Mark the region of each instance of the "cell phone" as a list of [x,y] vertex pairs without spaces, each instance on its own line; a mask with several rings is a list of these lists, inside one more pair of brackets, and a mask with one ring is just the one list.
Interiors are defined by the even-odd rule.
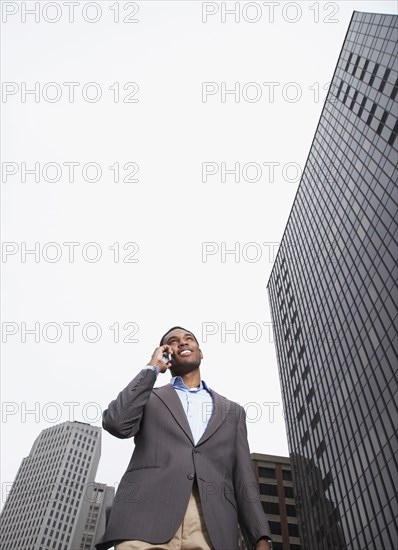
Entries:
[[163,352],[163,360],[166,364],[170,362],[171,360],[171,356],[170,354],[165,352],[164,354]]

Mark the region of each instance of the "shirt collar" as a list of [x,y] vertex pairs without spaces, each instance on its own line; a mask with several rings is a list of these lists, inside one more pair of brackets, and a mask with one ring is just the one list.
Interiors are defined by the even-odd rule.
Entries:
[[195,388],[188,388],[184,383],[181,376],[175,376],[170,379],[170,383],[174,386],[172,387],[178,387],[183,389],[199,391],[204,389],[210,393],[210,390],[205,381],[201,379],[199,387]]

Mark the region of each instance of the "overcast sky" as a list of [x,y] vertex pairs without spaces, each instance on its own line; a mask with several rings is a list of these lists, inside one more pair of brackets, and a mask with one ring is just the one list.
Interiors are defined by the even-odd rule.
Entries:
[[[227,13],[235,2],[82,2],[73,10],[69,2],[40,2],[32,15],[33,2],[2,2],[2,137],[3,342],[2,361],[2,502],[21,462],[41,430],[62,421],[74,419],[100,425],[100,412],[148,361],[162,333],[177,323],[193,331],[203,345],[202,377],[211,388],[243,405],[247,411],[250,451],[288,456],[281,395],[266,286],[326,95],[353,10],[394,13],[396,2],[240,2],[235,13]],[[119,440],[103,432],[102,455],[96,480],[113,485],[120,480],[133,450],[133,440]],[[168,382],[169,373],[158,377],[157,386]]]

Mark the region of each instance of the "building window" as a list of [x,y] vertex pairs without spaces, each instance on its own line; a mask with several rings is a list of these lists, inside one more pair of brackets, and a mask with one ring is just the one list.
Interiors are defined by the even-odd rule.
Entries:
[[307,397],[306,398],[306,402],[309,403],[311,401],[315,394],[314,388],[311,388],[308,393]]
[[360,105],[360,107],[358,111],[358,117],[360,118],[364,109],[368,98],[365,96],[364,96]]
[[288,523],[288,526],[289,536],[295,537],[299,537],[299,533],[298,526],[299,525],[295,524]]
[[304,446],[307,442],[309,439],[309,433],[307,429],[306,432],[305,431],[304,435],[301,440],[301,445]]
[[369,85],[372,86],[376,76],[377,72],[379,68],[379,64],[377,63],[376,62],[373,70],[369,81]]
[[380,135],[383,129],[388,116],[388,112],[386,111],[385,110],[382,116],[381,120],[376,131],[377,134]]
[[269,521],[269,526],[272,534],[282,535],[281,534],[281,526],[280,522],[275,522]]
[[259,476],[262,477],[271,479],[275,479],[275,470],[276,469],[272,468],[259,467]]
[[268,502],[262,501],[261,503],[266,514],[273,515],[279,515],[280,513],[279,508],[279,504],[275,502]]
[[390,137],[388,141],[388,143],[391,147],[393,145],[397,136],[398,130],[398,121],[396,121],[394,127],[394,128],[391,133]]
[[291,517],[295,517],[297,516],[296,511],[296,509],[294,505],[287,504],[286,506],[286,510],[287,516]]
[[326,449],[326,445],[324,441],[322,441],[316,450],[316,454],[319,459],[320,457],[325,450]]
[[372,122],[375,111],[376,111],[377,105],[376,103],[373,103],[371,110],[366,121],[366,123],[369,127],[371,123]]
[[350,52],[345,68],[346,73],[347,72],[352,58],[353,54],[354,53]]
[[320,414],[317,412],[311,422],[311,427],[313,430],[320,421]]
[[293,487],[289,486],[284,486],[284,493],[286,498],[294,498],[294,492]]
[[268,484],[260,483],[260,493],[261,495],[274,496],[278,496],[277,490],[277,486]]
[[379,91],[379,92],[383,92],[385,87],[385,85],[388,80],[391,70],[392,69],[386,68],[383,78],[380,84]]
[[282,472],[283,480],[290,481],[292,481],[292,474],[291,470],[287,470],[283,469]]
[[398,92],[398,78],[397,78],[392,91],[390,97],[394,101]]

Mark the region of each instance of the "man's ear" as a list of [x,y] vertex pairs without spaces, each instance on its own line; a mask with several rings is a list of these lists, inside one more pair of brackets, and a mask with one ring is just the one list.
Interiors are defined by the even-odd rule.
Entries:
[[203,359],[203,354],[200,348],[199,348],[201,359]]

